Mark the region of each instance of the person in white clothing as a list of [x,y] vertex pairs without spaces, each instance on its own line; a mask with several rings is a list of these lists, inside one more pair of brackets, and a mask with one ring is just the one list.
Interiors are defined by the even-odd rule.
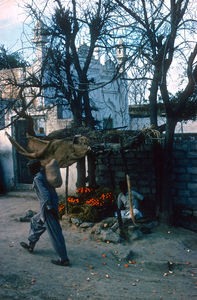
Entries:
[[[121,214],[122,218],[125,218],[130,219],[131,217],[130,205],[129,200],[129,195],[126,181],[120,181],[119,184],[121,192],[119,194],[117,200],[117,204],[118,208],[121,212]],[[133,213],[136,219],[139,219],[143,217],[142,213],[139,210],[139,205],[138,200],[142,201],[144,198],[144,196],[133,190],[131,192],[131,196],[133,207]]]

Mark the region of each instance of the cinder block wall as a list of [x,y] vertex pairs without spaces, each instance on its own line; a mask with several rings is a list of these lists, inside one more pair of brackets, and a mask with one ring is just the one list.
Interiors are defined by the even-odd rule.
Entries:
[[[175,138],[173,153],[173,166],[172,183],[174,204],[183,208],[190,208],[195,212],[197,209],[197,135],[194,134],[190,135],[176,135]],[[154,210],[157,199],[158,198],[156,186],[156,180],[152,147],[151,145],[144,145],[141,149],[135,150],[131,150],[125,154],[131,182],[131,187],[138,192],[144,195],[144,206],[149,210]],[[124,179],[126,172],[121,155],[122,154],[116,152],[110,156],[110,160],[107,156],[101,156],[97,158],[96,180],[99,185],[107,187],[112,187],[112,181],[113,179],[115,188],[118,192],[119,186],[119,181]]]
[[[140,148],[142,149],[134,150],[130,150],[125,153],[125,158],[127,162],[128,173],[130,177],[131,188],[143,195],[144,195],[143,207],[148,210],[154,212],[155,208],[156,196],[156,184],[154,167],[153,158],[152,145],[146,145]],[[96,175],[96,181],[100,186],[113,188],[112,187],[113,184],[117,193],[118,193],[119,189],[119,181],[126,179],[126,170],[121,153],[116,152],[108,156],[102,156],[102,155],[97,158]]]
[[177,136],[176,137],[174,145],[173,157],[174,161],[173,168],[173,188],[174,204],[184,208],[189,208],[196,211],[197,209],[197,134],[191,136],[187,135]]

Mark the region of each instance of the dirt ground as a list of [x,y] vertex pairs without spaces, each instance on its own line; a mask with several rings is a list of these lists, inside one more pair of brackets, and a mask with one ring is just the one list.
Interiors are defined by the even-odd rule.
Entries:
[[[21,248],[19,243],[28,239],[29,223],[22,223],[17,220],[29,209],[39,211],[38,202],[30,196],[24,195],[17,197],[7,195],[0,197],[0,218],[1,222],[0,257],[1,261],[0,272],[0,299],[4,300],[13,299],[51,300],[98,299],[139,299],[143,300],[150,299],[197,299],[197,237],[196,233],[180,227],[172,228],[162,225],[155,227],[150,234],[145,234],[131,243],[116,244],[93,241],[88,233],[70,226],[62,220],[63,230],[72,267],[62,267],[51,264],[50,260],[55,259],[56,255],[51,245],[47,232],[42,236],[33,254],[27,252]],[[124,260],[128,252],[130,256],[128,261]]]

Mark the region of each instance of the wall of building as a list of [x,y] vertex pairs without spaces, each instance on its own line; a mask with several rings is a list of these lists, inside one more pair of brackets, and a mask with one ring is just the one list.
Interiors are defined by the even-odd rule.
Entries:
[[[140,130],[143,128],[149,128],[150,126],[150,117],[148,116],[134,116],[130,115],[130,126],[131,130]],[[192,120],[185,122],[184,121],[180,122],[177,123],[175,130],[176,133],[197,133],[197,120],[195,121],[190,121]],[[158,124],[159,126],[166,123],[165,117],[158,117]]]
[[[75,194],[76,193],[76,189],[77,175],[76,163],[69,167],[68,185],[68,194],[71,195]],[[60,171],[61,171],[62,181],[63,183],[61,187],[56,189],[57,193],[60,195],[61,195],[65,196],[66,192],[66,168],[61,168]]]
[[47,135],[54,131],[65,128],[70,127],[70,125],[72,121],[72,119],[58,119],[57,116],[57,107],[54,107],[54,108],[47,112],[46,115],[46,132],[45,134]]
[[[148,116],[143,117],[145,116],[139,117],[134,117],[130,115],[130,126],[131,130],[140,130],[144,128],[149,128],[150,126],[150,117]],[[165,118],[163,117],[158,117],[158,126],[159,126],[165,123]]]
[[[3,179],[3,180],[5,184],[5,189],[7,190],[11,189],[14,185],[14,167],[12,151],[12,146],[10,142],[5,134],[5,130],[0,130],[0,160],[2,169]],[[8,128],[7,131],[10,135],[10,131]]]

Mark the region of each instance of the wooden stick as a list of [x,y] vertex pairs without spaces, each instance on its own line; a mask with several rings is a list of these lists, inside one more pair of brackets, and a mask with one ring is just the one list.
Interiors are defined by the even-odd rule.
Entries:
[[67,216],[68,214],[68,200],[67,202],[68,194],[68,185],[69,171],[69,166],[67,166],[66,169],[66,179],[65,186],[66,184],[65,189],[66,187],[65,194],[66,194],[65,197],[65,212]]
[[135,225],[136,225],[135,220],[135,218],[133,212],[133,205],[132,201],[131,192],[130,179],[128,174],[126,174],[126,178],[128,190],[129,200],[130,208],[131,218],[134,224]]

